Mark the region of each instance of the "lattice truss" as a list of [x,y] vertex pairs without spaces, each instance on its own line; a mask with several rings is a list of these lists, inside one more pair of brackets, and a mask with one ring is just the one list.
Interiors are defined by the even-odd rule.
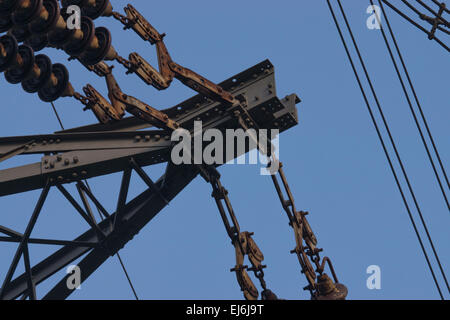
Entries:
[[[203,163],[196,165],[174,165],[169,158],[172,145],[170,135],[175,129],[183,128],[193,133],[195,120],[201,120],[205,124],[203,130],[214,128],[224,131],[228,129],[277,129],[282,132],[298,124],[296,105],[300,100],[294,93],[280,100],[276,94],[273,64],[266,60],[220,83],[216,84],[173,61],[164,43],[163,36],[131,4],[124,8],[125,14],[114,11],[109,0],[56,0],[0,0],[0,31],[8,33],[0,37],[0,68],[8,82],[22,85],[25,92],[36,93],[44,102],[52,102],[62,97],[72,97],[95,115],[100,123],[47,135],[0,138],[0,162],[21,155],[34,154],[43,155],[40,162],[0,171],[0,197],[43,189],[24,233],[20,233],[0,225],[0,242],[11,242],[19,244],[2,285],[0,295],[1,299],[36,298],[36,286],[84,255],[78,265],[82,271],[82,281],[86,280],[100,265],[125,245],[198,175],[210,183],[219,212],[236,252],[236,264],[232,270],[246,299],[277,299],[276,295],[269,290],[264,279],[264,256],[252,237],[252,233],[241,230],[226,190],[221,183],[217,166]],[[295,248],[292,253],[296,255],[313,299],[345,299],[347,292],[345,286],[339,283],[329,257],[321,258],[316,238],[306,218],[308,212],[298,211],[280,162],[279,168],[271,177],[294,234]],[[33,238],[32,232],[51,188],[58,190],[87,224],[88,230],[71,241]],[[159,90],[167,89],[175,77],[199,94],[171,108],[160,111],[122,91],[112,72],[113,66],[106,61],[121,63],[129,74],[135,74],[147,84]],[[112,37],[107,28],[95,26],[93,21],[101,16],[114,18],[157,49],[158,69],[152,66],[138,53],[133,52],[126,58],[120,56],[112,45]],[[48,56],[34,53],[46,47],[59,49],[105,80],[108,88],[108,98],[103,97],[92,85],[86,85],[80,94],[69,81],[69,73],[63,64],[53,64]],[[122,181],[115,212],[108,212],[89,188],[88,179],[122,171]],[[54,245],[63,247],[35,265],[30,263],[29,244]],[[128,203],[127,197],[132,171],[136,172],[149,188]],[[47,299],[65,299],[74,291],[66,286],[68,274],[42,298]],[[67,7],[77,4],[82,10],[80,29],[70,28]],[[143,167],[167,162],[166,172],[155,182],[144,172]],[[270,141],[259,141],[254,137],[257,148],[267,155],[270,164],[279,163]],[[76,186],[81,203],[65,187],[70,184]],[[259,281],[262,290],[260,295],[248,272],[252,272]],[[14,278],[19,261],[24,261],[24,273]],[[101,213],[101,222],[95,218],[93,207]],[[235,152],[233,158],[250,151],[250,147],[245,150]],[[324,272],[327,265],[330,269],[331,277]]]

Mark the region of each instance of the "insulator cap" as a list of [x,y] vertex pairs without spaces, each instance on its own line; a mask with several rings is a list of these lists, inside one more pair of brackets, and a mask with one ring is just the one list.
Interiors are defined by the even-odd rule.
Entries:
[[43,7],[43,0],[29,0],[30,4],[30,6],[29,7],[25,9],[17,10],[13,13],[12,19],[15,24],[20,25],[25,25],[30,23],[38,17]]
[[82,62],[87,65],[94,65],[104,60],[107,56],[116,54],[112,45],[112,37],[110,32],[107,28],[101,27],[95,28],[95,36],[98,38],[99,48],[94,50],[89,50],[82,54],[81,57]]
[[82,11],[83,15],[87,15],[88,16],[92,19],[96,19],[100,17],[101,16],[109,16],[112,14],[113,8],[110,2],[110,0],[96,0],[96,5],[94,6],[86,6],[82,7]]
[[4,0],[0,2],[0,16],[3,17],[9,16],[14,12],[18,5],[20,1],[21,0]]
[[47,55],[42,54],[36,55],[35,59],[35,63],[40,70],[40,74],[38,78],[34,78],[28,79],[22,82],[22,87],[26,92],[30,93],[34,93],[36,92],[47,84],[52,74],[52,66],[50,58]]
[[21,57],[22,61],[22,66],[9,69],[5,72],[5,77],[8,82],[13,84],[17,84],[21,82],[28,77],[32,70],[35,62],[35,58],[33,49],[29,46],[25,45],[21,45],[18,49],[18,52]]
[[24,43],[32,47],[32,48],[35,52],[43,50],[43,49],[49,45],[49,43],[47,35],[34,35],[25,41]]
[[[72,35],[78,30],[74,29],[70,29],[66,28],[67,29],[55,31],[51,31],[47,34],[48,38],[49,44],[57,48],[61,48],[70,41]],[[60,12],[60,14],[66,22],[68,15],[64,9]]]
[[95,34],[95,29],[93,21],[87,17],[81,17],[81,29],[83,33],[83,38],[80,40],[72,41],[64,45],[64,51],[71,56],[77,57],[86,51],[87,48],[94,38]]
[[31,32],[35,34],[45,34],[49,32],[54,29],[57,23],[60,16],[61,17],[59,4],[57,0],[44,0],[43,5],[48,13],[48,19],[44,22],[39,21],[30,23],[29,27]]
[[29,30],[27,26],[15,26],[11,28],[8,33],[14,36],[19,43],[24,41],[30,37],[31,36],[31,32]]
[[71,5],[76,5],[80,7],[86,6],[89,0],[61,0],[61,3],[63,7],[67,7]]
[[0,72],[4,72],[5,71],[10,67],[12,66],[17,56],[18,50],[18,45],[17,41],[14,36],[8,35],[3,35],[5,36],[0,37],[0,42],[4,48],[6,52],[6,57],[4,57],[0,56]]
[[69,86],[69,74],[67,68],[63,65],[58,63],[53,65],[52,70],[54,75],[58,81],[56,85],[50,85],[42,87],[38,92],[39,97],[42,101],[47,102],[52,102],[56,100],[61,97]]
[[11,16],[0,16],[0,33],[2,33],[7,31],[12,28],[14,24],[11,18]]
[[112,14],[113,8],[111,4],[110,0],[96,0],[94,6],[90,5],[88,0],[61,0],[63,7],[67,7],[71,5],[76,5],[80,7],[82,11],[82,16],[87,16],[92,19],[96,19],[102,16],[109,16]]

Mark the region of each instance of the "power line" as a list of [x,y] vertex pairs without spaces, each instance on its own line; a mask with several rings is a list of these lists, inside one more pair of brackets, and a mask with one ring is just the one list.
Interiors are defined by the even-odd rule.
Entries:
[[139,300],[138,296],[131,280],[123,262],[119,253],[117,253],[117,258],[118,256],[119,261],[127,279],[130,286],[132,290],[136,300]]
[[[401,75],[385,33],[382,25],[380,28],[383,38],[401,85],[418,130],[423,144],[426,150],[428,157],[444,199],[447,205],[447,207],[450,211],[450,205],[437,170],[426,141],[417,117],[413,107],[403,79]],[[378,2],[383,10],[389,30],[402,64],[404,70],[407,75],[410,86],[414,94],[415,99],[418,106],[424,122],[426,126],[429,137],[432,142],[443,172],[447,182],[447,187],[450,187],[444,166],[442,164],[439,153],[435,145],[433,138],[416,93],[405,64],[403,58],[392,30],[388,17],[385,13],[381,1]],[[374,5],[372,0],[369,2]]]
[[[392,61],[406,98],[417,127],[431,164],[433,168],[435,175],[442,192],[444,198],[447,204],[447,208],[450,209],[449,203],[444,190],[426,141],[414,110],[405,85],[387,38],[383,27],[381,26],[380,30]],[[427,226],[421,211],[416,204],[417,209],[423,226],[435,257],[442,275],[446,284],[448,290],[450,293],[450,290],[448,282],[438,254],[436,250]],[[405,64],[398,46],[387,16],[385,15],[386,22],[389,27],[390,34],[394,40],[397,51],[401,59],[405,72],[409,74],[407,71],[406,64]],[[379,5],[383,8],[381,1],[379,0]],[[373,0],[370,0],[370,4],[374,5]],[[412,82],[409,83],[413,89]],[[416,198],[413,196],[414,200]],[[415,100],[418,102],[418,99]],[[385,14],[384,9],[383,12]]]
[[51,102],[51,105],[58,121],[62,130],[64,131],[65,130],[60,117],[53,102]]
[[393,32],[387,15],[382,4],[379,0],[380,6],[384,15],[386,18],[387,25],[389,29],[392,38],[397,51],[404,70],[407,77],[408,82],[410,86],[414,97],[419,109],[421,117],[425,125],[426,129],[434,150],[439,163],[441,169],[444,175],[448,187],[450,190],[450,184],[449,179],[441,159],[440,155],[438,151],[432,134],[420,103],[415,89],[403,58],[396,40],[396,38]]
[[[119,253],[118,251],[116,254],[117,256],[122,269],[126,277],[130,287],[134,295],[136,300],[140,300],[139,299],[133,284]],[[61,129],[65,130],[60,117],[55,106],[53,102],[51,102],[51,105],[60,125]],[[91,193],[92,191],[89,184],[87,180],[84,180],[85,184]],[[101,220],[103,221],[103,217],[98,207],[96,206],[98,214],[99,214]]]
[[[421,12],[407,1],[405,0],[400,0],[413,11],[419,16],[423,15],[422,14]],[[430,8],[429,8],[430,10],[432,9]],[[437,14],[434,15],[437,16]]]
[[[432,240],[426,224],[423,217],[421,209],[419,205],[414,191],[411,184],[407,173],[393,137],[380,103],[372,82],[361,54],[355,38],[342,5],[340,0],[337,0],[340,10],[342,14],[348,31],[350,35],[357,54],[372,93],[385,128],[394,151],[396,157],[401,169],[403,175],[407,184],[408,189],[410,193],[417,211],[419,215],[423,226],[426,232],[427,237],[433,249],[434,255],[439,264],[439,266],[444,277],[446,280],[440,261],[439,257],[436,251]],[[447,287],[448,289],[448,284],[446,281]]]
[[[444,48],[448,51],[450,52],[450,48],[439,39],[430,32],[420,25],[413,20],[398,9],[386,0],[381,0],[398,14],[422,31],[427,34],[430,39],[431,36],[431,39],[436,41],[438,43]],[[405,2],[404,0],[401,1]]]
[[[435,258],[438,262],[441,271],[445,279],[445,275],[442,268],[439,257],[436,251],[432,240],[423,216],[422,211],[418,203],[416,196],[409,179],[407,172],[405,168],[394,139],[392,135],[387,121],[372,82],[363,59],[356,41],[349,23],[347,17],[343,8],[340,0],[337,0],[339,7],[344,18],[344,20],[356,51],[360,62],[363,68],[364,73],[369,84],[370,89],[372,93],[382,120],[395,154],[397,160],[399,164],[410,194],[413,200],[414,204],[426,233],[429,242],[432,247]],[[446,280],[447,288],[448,284]]]
[[[425,3],[424,2],[420,0],[416,0],[416,2],[417,2],[431,13],[437,17],[440,15],[436,12],[430,7]],[[438,4],[439,7],[441,7],[441,4]]]
[[[416,1],[420,4],[426,9],[432,13],[435,17],[435,18],[428,17],[406,1],[407,0],[402,0],[406,5],[418,15],[421,19],[426,21],[432,25],[434,26],[435,22],[437,22],[436,27],[436,28],[445,33],[450,34],[450,31],[447,30],[438,24],[442,24],[448,28],[450,24],[438,13],[434,11],[434,10],[424,3],[422,1],[418,0]],[[445,5],[444,7],[442,9],[445,9]],[[434,37],[434,33],[432,36]],[[441,8],[441,5],[439,5],[440,7]]]
[[396,172],[382,135],[373,112],[372,108],[369,102],[356,68],[346,42],[341,29],[338,21],[329,0],[326,0],[341,40],[344,47],[347,55],[360,89],[373,124],[375,128],[380,142],[398,188],[412,225],[416,235],[430,271],[436,287],[442,300],[444,299],[440,287],[429,259],[425,248],[416,224],[413,217],[407,201]]

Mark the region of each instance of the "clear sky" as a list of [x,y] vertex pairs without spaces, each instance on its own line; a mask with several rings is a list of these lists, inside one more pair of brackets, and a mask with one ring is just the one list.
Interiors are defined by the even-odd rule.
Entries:
[[[206,1],[140,1],[132,2],[161,33],[167,33],[165,40],[173,59],[214,81],[219,82],[268,58],[275,65],[278,97],[296,92],[303,102],[298,105],[300,124],[281,135],[280,153],[298,208],[310,212],[309,220],[325,254],[331,257],[340,281],[348,286],[350,299],[437,299],[438,295],[373,127],[325,1]],[[228,270],[235,265],[234,250],[227,236],[207,183],[198,178],[120,252],[141,299],[242,299],[235,275]],[[366,28],[368,1],[342,0],[401,153],[442,262],[447,271],[450,264],[449,213],[440,193],[379,31]],[[220,171],[243,230],[255,231],[255,239],[266,257],[266,280],[270,289],[284,299],[307,299],[308,295],[302,289],[306,284],[295,256],[288,253],[296,244],[269,177],[259,176],[259,166],[225,165]],[[447,166],[450,159],[448,53],[404,20],[388,10],[389,16],[444,162]],[[19,85],[9,85],[2,76],[0,80],[1,109],[0,136],[11,136],[51,133],[60,129],[49,104],[40,101],[37,96],[24,93]],[[88,227],[54,189],[49,198],[33,233],[34,237],[72,239]],[[71,298],[76,299],[134,299],[116,257],[107,261]],[[125,76],[123,67],[117,65],[115,73],[123,91],[137,97],[159,109],[172,106],[192,96],[194,92],[175,81],[168,90],[161,92],[147,86],[134,75]],[[1,224],[22,231],[40,192],[29,193],[0,198]],[[135,50],[156,65],[155,49],[112,19],[102,18],[95,22],[111,29],[116,50],[124,56]],[[74,87],[79,91],[87,82],[106,95],[105,83],[73,61],[68,63],[63,52],[45,49],[54,62],[62,62],[68,66]],[[66,128],[94,123],[97,119],[74,100],[65,98],[55,102]],[[112,212],[120,185],[120,174],[90,180],[95,193]],[[381,290],[370,290],[366,287],[367,269],[371,264],[381,267]],[[15,250],[15,245],[1,244],[0,276],[5,274]],[[55,249],[31,245],[31,259],[36,263]],[[35,157],[23,157],[1,164],[0,168],[40,160]],[[130,198],[144,190],[144,184],[133,176]],[[41,297],[58,279],[52,278],[37,289]],[[161,174],[163,167],[145,169],[154,179]],[[130,1],[112,0],[115,10],[121,10]],[[439,276],[444,293],[449,296]],[[17,272],[23,272],[22,262]]]

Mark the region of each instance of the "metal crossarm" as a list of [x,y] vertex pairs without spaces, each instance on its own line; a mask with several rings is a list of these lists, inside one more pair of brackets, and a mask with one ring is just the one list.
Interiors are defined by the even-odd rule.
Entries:
[[[170,133],[166,130],[157,130],[151,129],[151,124],[135,118],[126,118],[116,123],[108,124],[98,124],[47,135],[20,137],[0,138],[0,156],[7,153],[14,148],[18,148],[34,140],[30,147],[23,150],[21,154],[44,154],[41,162],[0,171],[0,196],[42,188],[43,177],[49,177],[53,184],[75,182],[81,179],[85,179],[122,171],[129,165],[128,160],[132,157],[142,166],[166,162],[171,148]],[[221,83],[224,88],[228,88],[236,96],[244,93],[250,97],[258,97],[258,99],[249,99],[246,108],[266,129],[277,128],[282,132],[299,123],[295,104],[300,100],[294,95],[281,100],[276,97],[274,73],[274,67],[267,60],[247,70],[236,75]],[[227,114],[228,107],[218,102],[211,101],[203,96],[198,95],[180,104],[162,111],[185,129],[193,130],[194,121],[202,120],[205,129],[216,128],[222,130],[229,128],[237,128],[233,117]]]
[[[339,283],[329,258],[320,258],[316,238],[306,218],[306,213],[297,210],[281,164],[276,157],[270,139],[298,124],[297,104],[301,101],[294,93],[281,100],[277,97],[273,64],[266,60],[218,84],[174,61],[164,42],[165,34],[159,33],[141,13],[130,4],[124,8],[125,15],[115,11],[109,0],[0,0],[0,31],[9,33],[0,37],[0,69],[9,83],[20,84],[28,93],[37,93],[41,100],[51,104],[62,130],[51,134],[0,138],[0,163],[24,155],[38,155],[40,162],[0,170],[0,197],[40,189],[41,193],[24,233],[0,225],[0,242],[17,243],[18,247],[0,290],[0,299],[38,299],[36,286],[78,259],[82,284],[110,257],[117,255],[134,294],[139,299],[118,252],[130,241],[189,184],[199,175],[212,186],[212,193],[228,236],[235,250],[235,264],[232,269],[245,298],[249,300],[274,300],[279,298],[268,287],[265,277],[264,255],[257,245],[251,232],[242,231],[228,193],[220,179],[219,166],[255,149],[264,153],[271,163],[279,165],[271,172],[274,185],[295,235],[296,253],[313,299],[346,299],[347,288]],[[72,240],[34,238],[32,232],[51,189],[58,191],[82,220],[87,231]],[[175,78],[199,94],[171,108],[162,110],[122,90],[113,73],[114,65],[108,65],[106,61],[118,63],[125,68],[127,74],[135,74],[147,84],[159,90],[167,89]],[[207,146],[202,144],[201,149],[183,148],[183,155],[190,163],[177,164],[172,155],[177,149],[175,133],[181,132],[196,139],[208,129],[224,134],[231,130],[247,130],[250,141],[245,140],[242,147],[222,145],[224,158],[212,163],[198,159],[199,151],[206,151]],[[112,44],[112,35],[106,27],[95,27],[93,20],[101,16],[112,17],[156,48],[158,63],[157,69],[135,51],[126,58],[119,55]],[[76,60],[89,71],[105,80],[108,94],[104,95],[90,84],[83,86],[83,94],[76,91],[69,80],[68,70],[61,64],[53,64],[48,56],[34,53],[47,47],[63,50],[71,60]],[[62,97],[71,97],[96,117],[99,123],[66,130],[53,102]],[[117,195],[114,213],[108,212],[89,186],[88,179],[121,172],[120,190]],[[44,295],[44,299],[66,299],[76,290],[66,284],[71,275],[67,274]],[[29,249],[30,244],[63,247],[36,264],[31,263]],[[133,172],[144,182],[148,189],[132,200],[128,201]],[[68,15],[60,7],[80,6],[82,15],[79,26],[72,28]],[[166,163],[165,173],[156,182],[147,174],[143,167]],[[433,23],[432,35],[442,24],[443,5]],[[23,258],[25,272],[14,278],[19,261]],[[267,141],[258,141],[258,134],[271,131]],[[260,294],[248,271],[260,282]],[[324,273],[326,264],[330,268],[333,280]],[[77,200],[68,187],[74,184]],[[95,218],[95,208],[100,218]]]

